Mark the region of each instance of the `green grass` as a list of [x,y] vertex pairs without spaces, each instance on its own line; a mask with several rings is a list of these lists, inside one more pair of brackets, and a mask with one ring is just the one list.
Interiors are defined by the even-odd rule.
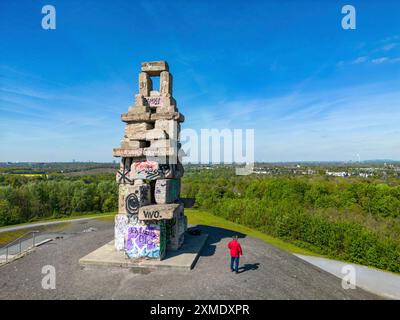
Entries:
[[95,218],[95,220],[106,221],[110,221],[114,222],[115,215],[117,213],[115,213],[111,215],[109,215],[102,217]]
[[27,230],[29,229],[18,229],[20,230],[9,231],[1,233],[0,234],[0,246],[2,246],[22,236],[29,231]]
[[303,248],[298,247],[292,244],[271,236],[256,230],[250,228],[224,219],[220,217],[215,216],[208,212],[202,210],[194,209],[185,209],[185,214],[188,218],[188,224],[194,224],[212,226],[227,229],[241,233],[246,235],[252,237],[259,239],[267,243],[275,246],[285,251],[293,253],[307,255],[322,256]]

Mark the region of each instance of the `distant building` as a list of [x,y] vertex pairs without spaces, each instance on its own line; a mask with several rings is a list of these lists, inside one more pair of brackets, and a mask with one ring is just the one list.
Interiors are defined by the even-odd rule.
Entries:
[[326,171],[326,175],[330,176],[343,177],[347,177],[349,176],[348,172],[338,172]]

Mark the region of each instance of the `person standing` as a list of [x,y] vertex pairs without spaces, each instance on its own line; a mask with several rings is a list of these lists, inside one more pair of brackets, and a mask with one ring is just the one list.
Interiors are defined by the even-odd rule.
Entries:
[[238,241],[238,236],[236,235],[234,235],[228,245],[228,247],[230,250],[231,261],[230,266],[232,272],[235,271],[235,273],[238,273],[239,262],[240,256],[244,255],[243,254],[241,246],[239,242]]

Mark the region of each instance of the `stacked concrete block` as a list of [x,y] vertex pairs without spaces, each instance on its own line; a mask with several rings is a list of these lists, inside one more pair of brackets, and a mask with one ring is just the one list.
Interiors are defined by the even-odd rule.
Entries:
[[[121,115],[122,121],[126,123],[124,134],[120,147],[113,149],[113,155],[121,158],[121,164],[116,176],[116,180],[119,185],[119,212],[115,219],[115,250],[124,250],[128,258],[145,258],[162,259],[165,255],[167,250],[177,250],[183,244],[187,223],[183,206],[179,201],[180,191],[180,180],[184,172],[181,162],[182,151],[179,141],[180,125],[184,120],[183,115],[177,110],[176,101],[173,97],[172,76],[169,71],[169,66],[165,61],[143,62],[138,80],[139,88],[134,100],[134,105],[128,108],[128,112]],[[158,91],[153,87],[152,77],[160,77],[160,87]]]
[[136,216],[139,212],[139,208],[146,205],[151,204],[151,188],[149,184],[144,183],[141,181],[137,181],[137,183],[133,185],[127,184],[119,184],[119,200],[118,204],[119,209],[119,213],[125,214],[128,216]]
[[176,179],[160,179],[156,181],[154,194],[155,202],[158,204],[162,204],[171,203],[175,201],[179,198],[180,192],[180,180]]
[[166,220],[170,220],[183,215],[183,205],[178,203],[169,203],[171,204],[155,205],[151,205],[140,208],[138,217],[140,221]]
[[183,215],[180,215],[176,216],[172,219],[168,221],[166,226],[168,235],[167,248],[169,250],[176,250],[180,248],[183,243],[184,239],[184,233],[187,228],[187,217]]

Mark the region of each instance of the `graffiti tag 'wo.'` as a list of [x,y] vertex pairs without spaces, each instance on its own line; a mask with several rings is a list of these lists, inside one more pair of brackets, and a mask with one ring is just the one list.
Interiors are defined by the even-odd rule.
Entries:
[[157,210],[152,211],[144,210],[143,213],[144,217],[150,219],[154,218],[155,219],[160,219],[162,217],[159,211]]

